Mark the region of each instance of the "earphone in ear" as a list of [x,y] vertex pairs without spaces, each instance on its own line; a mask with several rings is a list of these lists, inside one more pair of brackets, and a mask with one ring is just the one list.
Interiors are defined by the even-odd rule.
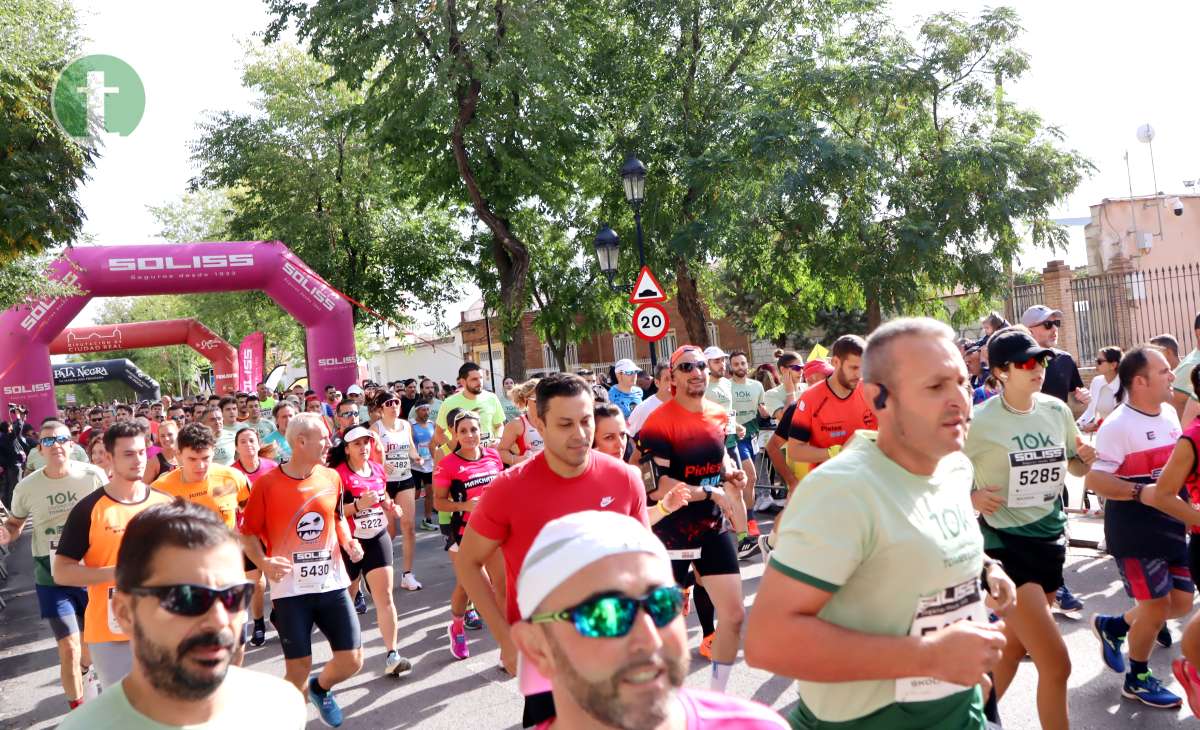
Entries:
[[885,385],[881,383],[878,384],[879,392],[874,399],[873,404],[875,410],[879,411],[885,408],[888,395],[888,391]]

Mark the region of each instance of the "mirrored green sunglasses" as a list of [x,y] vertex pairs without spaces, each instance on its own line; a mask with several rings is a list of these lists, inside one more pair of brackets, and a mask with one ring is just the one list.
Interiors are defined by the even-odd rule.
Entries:
[[532,615],[529,621],[534,624],[570,621],[581,636],[592,638],[619,638],[627,635],[633,627],[639,608],[644,609],[657,628],[664,628],[680,615],[683,603],[682,589],[675,585],[656,587],[641,597],[631,597],[618,593],[603,594],[591,598],[573,607],[562,610]]

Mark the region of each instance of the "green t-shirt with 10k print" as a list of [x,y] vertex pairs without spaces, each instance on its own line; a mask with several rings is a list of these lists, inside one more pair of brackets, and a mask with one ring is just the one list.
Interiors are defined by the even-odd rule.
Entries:
[[[1007,407],[1001,396],[992,398],[975,407],[964,451],[973,463],[975,472],[974,488],[1000,487],[998,494],[1004,501],[1003,505],[984,519],[989,528],[1019,536],[1052,539],[1063,535],[1067,521],[1060,498],[1067,473],[1067,461],[1076,455],[1076,441],[1079,431],[1069,407],[1057,398],[1041,393],[1034,393],[1034,410],[1027,414],[1016,413]],[[984,531],[987,549],[1001,547],[997,537]]]
[[67,461],[67,475],[57,479],[48,478],[42,469],[37,470],[17,484],[13,494],[11,514],[18,519],[29,519],[32,524],[31,548],[34,559],[35,584],[54,587],[50,564],[66,519],[75,503],[109,481],[104,472],[94,465],[73,461]]
[[[817,617],[850,630],[880,636],[922,636],[960,620],[988,621],[979,579],[983,563],[982,537],[970,503],[972,465],[960,451],[944,457],[930,477],[912,474],[888,458],[877,446],[875,432],[858,430],[840,454],[809,474],[781,517],[777,546],[770,556],[770,566],[791,578],[832,594]],[[800,701],[791,718],[793,728],[869,728],[881,730],[960,730],[986,727],[979,687],[964,687],[926,677],[838,682],[798,681]]]

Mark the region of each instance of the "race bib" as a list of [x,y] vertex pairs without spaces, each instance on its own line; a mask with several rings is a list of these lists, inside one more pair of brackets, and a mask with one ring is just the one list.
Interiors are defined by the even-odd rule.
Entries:
[[123,636],[125,634],[115,616],[114,605],[114,597],[116,593],[116,586],[110,586],[107,590],[107,624],[109,631],[114,634]]
[[1047,448],[1009,452],[1010,472],[1007,506],[1011,508],[1024,508],[1041,506],[1051,502],[1061,493],[1066,473],[1066,453],[1064,447],[1051,447]]
[[[921,637],[940,630],[958,621],[969,620],[987,624],[987,615],[979,580],[973,578],[933,595],[919,599],[911,627],[910,636]],[[895,680],[895,701],[900,702],[915,702],[936,700],[964,691],[967,687],[928,677],[908,677]]]
[[316,551],[298,552],[292,554],[293,572],[295,576],[295,585],[299,592],[306,593],[312,593],[323,592],[324,588],[332,573],[332,552],[328,550],[314,550]]
[[671,560],[696,560],[700,558],[702,553],[701,549],[697,548],[695,549],[673,550],[668,550],[668,555]]
[[370,508],[358,511],[354,518],[354,536],[359,539],[369,539],[377,536],[386,529],[386,521],[384,511],[378,504]]

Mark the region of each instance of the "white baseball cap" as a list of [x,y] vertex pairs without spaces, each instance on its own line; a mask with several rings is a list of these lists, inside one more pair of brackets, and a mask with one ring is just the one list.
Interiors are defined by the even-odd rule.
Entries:
[[522,619],[529,619],[543,600],[559,586],[586,566],[609,556],[630,553],[647,553],[662,561],[669,567],[670,559],[665,547],[658,537],[639,521],[625,514],[607,511],[581,511],[553,520],[545,524],[530,547],[522,565],[517,584],[518,605]]
[[1052,309],[1046,305],[1038,304],[1030,307],[1021,315],[1021,323],[1027,327],[1032,327],[1040,324],[1054,316],[1062,316],[1063,312],[1060,310]]
[[703,357],[706,361],[710,360],[727,358],[727,354],[719,347],[714,345],[707,348],[703,351]]
[[346,395],[359,394],[360,396],[364,392],[360,386],[356,384],[353,384],[345,390]]
[[615,372],[622,373],[641,372],[641,368],[631,359],[626,358],[620,360],[615,363],[614,368]]
[[371,436],[370,430],[360,425],[352,428],[343,436],[343,441],[349,443],[367,436]]

